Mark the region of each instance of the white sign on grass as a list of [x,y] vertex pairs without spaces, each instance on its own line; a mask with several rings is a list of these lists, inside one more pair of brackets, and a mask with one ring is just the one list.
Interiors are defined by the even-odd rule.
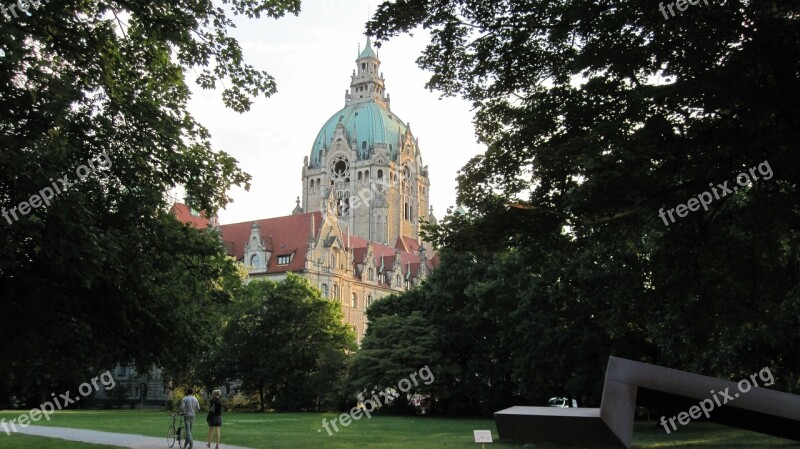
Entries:
[[492,435],[490,430],[474,430],[474,437],[476,443],[492,443]]

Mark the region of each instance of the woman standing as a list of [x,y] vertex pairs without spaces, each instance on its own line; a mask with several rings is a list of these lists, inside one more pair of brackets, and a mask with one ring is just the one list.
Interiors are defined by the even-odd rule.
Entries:
[[216,449],[219,449],[219,445],[221,436],[222,416],[222,404],[220,399],[221,391],[215,389],[212,393],[207,420],[209,427],[207,448],[211,448],[212,434],[214,429],[216,429]]

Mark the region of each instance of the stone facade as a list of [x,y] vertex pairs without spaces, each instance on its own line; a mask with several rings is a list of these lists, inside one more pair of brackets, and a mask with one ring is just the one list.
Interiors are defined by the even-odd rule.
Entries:
[[349,89],[345,95],[345,107],[336,113],[323,125],[312,146],[311,154],[304,159],[302,171],[302,191],[292,215],[222,226],[219,230],[229,253],[250,268],[250,279],[282,279],[288,271],[300,274],[321,290],[324,297],[341,303],[347,324],[351,325],[360,343],[367,326],[366,310],[372,302],[393,293],[400,292],[420,284],[438,262],[432,248],[420,240],[420,219],[436,222],[429,205],[430,180],[427,166],[423,165],[418,141],[411,132],[409,124],[402,121],[392,112],[378,56],[368,39],[365,49],[359,53]]
[[249,280],[262,279],[281,280],[291,271],[306,278],[322,292],[323,297],[340,302],[345,316],[345,322],[351,326],[360,342],[367,327],[366,309],[375,301],[390,294],[404,291],[420,284],[438,262],[433,252],[409,237],[399,237],[393,246],[372,242],[347,232],[335,210],[335,202],[329,202],[326,211],[294,214],[289,216],[221,226],[220,231],[229,253],[249,267]]
[[331,199],[335,202],[337,215],[351,233],[368,240],[391,245],[401,236],[419,239],[419,218],[429,219],[429,194],[430,184],[428,167],[423,165],[418,141],[411,132],[410,124],[404,122],[391,111],[389,95],[385,92],[385,80],[380,70],[381,63],[368,40],[366,47],[356,60],[357,67],[351,77],[351,85],[345,96],[345,107],[333,115],[321,129],[313,145],[310,157],[305,158],[302,171],[303,189],[303,212],[320,211]]

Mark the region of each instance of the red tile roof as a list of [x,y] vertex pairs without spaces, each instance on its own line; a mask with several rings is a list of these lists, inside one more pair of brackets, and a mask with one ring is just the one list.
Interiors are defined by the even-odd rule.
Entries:
[[[323,222],[322,214],[317,212],[257,220],[265,247],[272,253],[268,265],[268,273],[279,273],[289,271],[302,271],[305,267],[307,245],[313,223],[315,237],[319,235]],[[387,271],[393,267],[398,249],[400,249],[400,256],[403,278],[410,267],[413,278],[419,273],[419,242],[409,237],[398,238],[397,244],[403,248],[392,248],[383,244],[372,242],[357,236],[344,234],[343,239],[344,246],[353,251],[355,264],[362,264],[370,246],[379,269],[382,257]],[[242,261],[254,221],[220,226],[220,230],[228,253]],[[287,265],[277,265],[277,257],[292,254],[291,262]],[[438,257],[435,253],[428,255],[436,260],[435,265],[430,259],[427,263],[429,270],[438,265]]]
[[395,246],[395,248],[405,251],[413,253],[418,253],[420,246],[419,242],[411,237],[405,236],[398,236]]
[[[300,271],[304,269],[308,242],[313,224],[315,236],[319,234],[323,222],[321,212],[314,212],[267,219],[257,220],[261,230],[261,235],[268,250],[272,252],[268,265],[268,273],[277,273],[291,271]],[[253,222],[238,223],[220,226],[222,237],[228,253],[239,260],[243,260],[245,247],[249,238]],[[288,265],[277,265],[277,257],[292,254],[292,259]]]
[[180,221],[199,229],[206,229],[211,224],[211,220],[207,218],[205,212],[200,212],[199,216],[192,215],[191,210],[186,204],[176,202],[171,209],[171,213]]

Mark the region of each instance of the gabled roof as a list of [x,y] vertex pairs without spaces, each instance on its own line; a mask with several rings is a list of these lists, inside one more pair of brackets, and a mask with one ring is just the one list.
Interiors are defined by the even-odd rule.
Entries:
[[[312,226],[315,239],[319,238],[324,219],[321,212],[313,212],[225,225],[220,227],[220,232],[228,254],[239,260],[243,260],[246,246],[250,237],[251,231],[255,224],[259,226],[263,244],[270,253],[267,274],[291,271],[301,271],[305,269],[305,263]],[[382,259],[387,272],[392,269],[399,254],[401,268],[401,274],[404,278],[410,268],[412,279],[418,275],[421,262],[419,252],[420,242],[408,237],[403,237],[396,243],[403,248],[397,248],[367,240],[361,237],[349,235],[345,232],[340,239],[346,250],[353,252],[353,260],[356,265],[363,264],[370,247],[379,270]],[[289,265],[278,265],[277,260],[279,256],[292,256]],[[427,269],[433,269],[438,263],[438,256],[433,252],[434,259],[427,261]],[[391,279],[386,279],[386,283],[391,283]]]
[[[305,261],[312,224],[314,228],[314,235],[318,237],[323,221],[321,212],[313,212],[259,220],[256,221],[261,229],[261,235],[272,252],[268,265],[268,273],[277,273],[291,271],[302,271],[305,267]],[[246,245],[248,241],[253,221],[220,226],[222,237],[228,253],[239,260],[243,259]],[[292,259],[288,265],[277,265],[277,257],[291,255]]]

